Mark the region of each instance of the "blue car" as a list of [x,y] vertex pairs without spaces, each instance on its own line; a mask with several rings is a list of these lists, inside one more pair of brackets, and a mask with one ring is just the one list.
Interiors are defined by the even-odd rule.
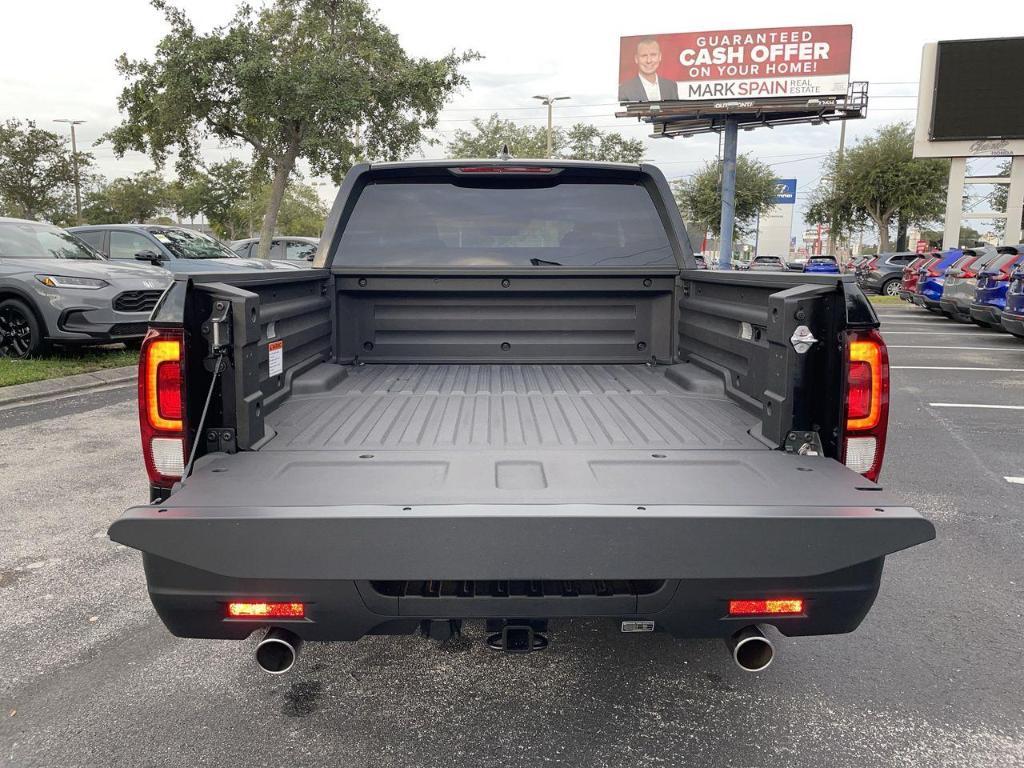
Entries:
[[1004,309],[1001,315],[1001,321],[1003,329],[1024,340],[1024,263],[1020,263],[1013,271],[1009,280]]
[[1015,268],[1024,262],[1024,244],[1013,246],[1002,246],[997,249],[998,255],[978,276],[974,300],[970,307],[971,318],[976,324],[986,327],[1001,328],[1001,318],[1005,305],[1012,274]]
[[929,263],[918,281],[917,291],[914,295],[914,303],[937,313],[941,312],[940,302],[942,297],[944,285],[944,274],[947,268],[963,256],[963,251],[959,249],[953,249],[943,252]]
[[839,266],[835,258],[831,256],[811,256],[806,262],[803,268],[803,272],[808,273],[831,273],[838,274],[840,271]]

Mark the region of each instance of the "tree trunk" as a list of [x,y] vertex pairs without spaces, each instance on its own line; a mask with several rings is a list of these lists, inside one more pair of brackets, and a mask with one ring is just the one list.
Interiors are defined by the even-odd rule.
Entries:
[[260,239],[257,256],[262,259],[269,259],[269,252],[286,186],[298,154],[298,138],[295,138],[288,146],[284,155],[276,161],[273,181],[260,233]]
[[890,251],[889,227],[891,215],[886,215],[880,218],[871,217],[878,228],[879,236],[878,253],[884,253]]
[[901,252],[907,250],[907,241],[908,225],[901,215],[899,216],[897,222],[897,234],[896,251]]

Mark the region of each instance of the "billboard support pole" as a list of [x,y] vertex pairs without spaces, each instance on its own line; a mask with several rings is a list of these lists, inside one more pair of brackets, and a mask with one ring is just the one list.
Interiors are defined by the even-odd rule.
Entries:
[[943,250],[956,249],[959,245],[960,230],[963,205],[964,180],[966,173],[966,157],[951,158],[947,192],[947,199],[945,217],[943,243]]
[[731,115],[724,120],[724,138],[721,192],[722,201],[721,212],[721,226],[719,268],[725,270],[731,269],[735,220],[736,165],[737,161],[738,121]]

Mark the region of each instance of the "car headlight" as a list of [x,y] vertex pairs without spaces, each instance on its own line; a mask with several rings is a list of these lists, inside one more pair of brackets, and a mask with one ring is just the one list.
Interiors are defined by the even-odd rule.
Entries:
[[67,288],[97,290],[110,284],[106,281],[101,279],[54,275],[35,275],[36,279],[48,287],[57,288]]

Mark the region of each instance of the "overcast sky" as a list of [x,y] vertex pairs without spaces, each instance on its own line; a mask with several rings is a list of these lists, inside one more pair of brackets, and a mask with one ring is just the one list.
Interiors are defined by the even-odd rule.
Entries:
[[[1019,0],[992,0],[982,12],[965,12],[954,5],[883,2],[878,0],[825,4],[818,1],[642,4],[533,0],[506,3],[463,0],[379,0],[380,19],[395,32],[410,55],[439,56],[452,49],[478,51],[486,58],[466,68],[471,84],[444,112],[437,137],[443,140],[474,118],[498,112],[500,116],[542,125],[547,113],[531,96],[542,92],[573,97],[555,107],[558,125],[583,121],[645,140],[647,156],[673,178],[690,174],[718,152],[717,136],[650,140],[648,126],[614,117],[619,35],[845,23],[853,24],[852,79],[871,82],[869,118],[848,124],[848,143],[890,121],[914,119],[921,48],[926,41],[1018,35],[1024,28],[1024,9]],[[78,129],[81,145],[93,152],[100,172],[111,179],[151,167],[143,155],[116,159],[109,145],[89,146],[120,119],[115,102],[123,84],[114,68],[114,59],[123,51],[133,58],[148,57],[165,30],[161,15],[143,0],[33,0],[4,0],[0,45],[0,118],[35,119],[42,127],[66,130],[50,121],[65,116],[89,121]],[[774,166],[780,177],[797,177],[798,232],[801,202],[820,179],[822,156],[838,144],[839,125],[789,127],[740,133],[740,149]],[[178,0],[198,26],[206,29],[230,20],[236,0]],[[214,160],[230,154],[211,144],[207,157]],[[334,186],[321,179],[324,199],[333,200]],[[425,148],[425,156],[440,156],[444,150]]]

